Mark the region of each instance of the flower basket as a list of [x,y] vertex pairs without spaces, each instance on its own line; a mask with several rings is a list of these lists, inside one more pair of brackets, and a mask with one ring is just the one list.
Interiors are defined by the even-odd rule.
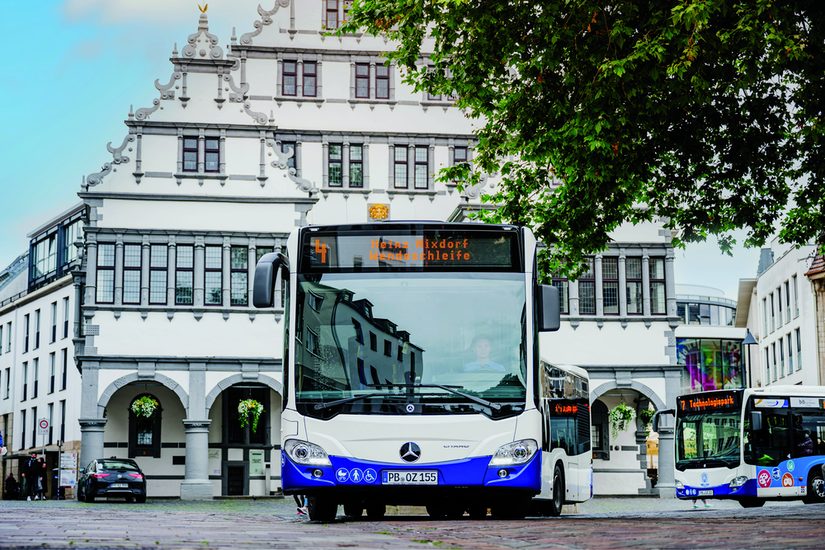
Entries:
[[619,403],[617,406],[610,410],[609,417],[612,437],[617,437],[619,433],[626,430],[629,424],[635,417],[635,410],[624,403]]
[[639,418],[643,425],[645,429],[646,433],[650,433],[651,429],[651,425],[652,419],[655,413],[654,409],[647,408],[639,411]]
[[132,413],[139,417],[149,418],[153,415],[159,404],[157,400],[150,396],[144,395],[134,400],[131,405],[131,409]]
[[262,404],[253,399],[247,399],[239,402],[238,407],[239,420],[241,428],[244,428],[250,424],[250,415],[251,417],[251,426],[252,432],[256,432],[261,414],[264,412],[264,408]]

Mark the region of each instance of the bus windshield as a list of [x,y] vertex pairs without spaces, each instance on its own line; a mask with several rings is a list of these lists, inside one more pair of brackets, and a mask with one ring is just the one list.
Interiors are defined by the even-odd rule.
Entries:
[[298,275],[295,345],[296,405],[300,413],[324,419],[339,414],[460,414],[481,413],[497,417],[523,412],[526,398],[525,321],[525,285],[523,273],[449,273],[406,272],[389,274],[371,273],[333,273]]
[[680,416],[677,425],[677,453],[676,468],[681,471],[688,469],[724,466],[730,468],[740,465],[740,410],[701,413],[696,413]]

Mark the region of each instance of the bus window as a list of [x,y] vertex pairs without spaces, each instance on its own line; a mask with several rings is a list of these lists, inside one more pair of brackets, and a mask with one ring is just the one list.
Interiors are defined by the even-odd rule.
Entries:
[[790,446],[791,438],[788,410],[784,409],[763,409],[762,429],[758,431],[753,431],[751,435],[752,451],[747,459],[749,463],[766,466],[774,466],[787,459],[792,451]]
[[793,440],[792,457],[799,457],[825,454],[825,442],[823,439],[825,436],[825,410],[803,410],[795,409],[792,415],[793,431]]

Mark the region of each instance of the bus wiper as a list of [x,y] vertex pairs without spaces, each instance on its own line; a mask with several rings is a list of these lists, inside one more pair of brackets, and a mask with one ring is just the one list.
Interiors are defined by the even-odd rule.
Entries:
[[469,400],[487,407],[495,411],[499,411],[502,409],[502,405],[484,399],[458,390],[461,386],[444,385],[436,384],[414,384],[410,383],[406,384],[390,383],[385,383],[381,384],[371,384],[370,387],[392,387],[411,388],[415,389],[422,388],[437,388],[465,398]]
[[339,399],[324,403],[318,403],[313,406],[314,410],[318,411],[330,408],[339,405],[375,397],[381,397],[396,396],[399,394],[389,393],[380,393],[377,392],[373,393],[365,394]]

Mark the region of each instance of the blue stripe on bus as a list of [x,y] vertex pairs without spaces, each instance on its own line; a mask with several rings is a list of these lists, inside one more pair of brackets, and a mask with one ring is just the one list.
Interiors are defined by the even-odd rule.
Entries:
[[[482,487],[516,489],[530,489],[536,492],[540,492],[541,460],[541,453],[537,453],[533,458],[524,465],[512,466],[488,466],[492,456],[476,457],[441,463],[403,464],[394,464],[361,460],[345,457],[329,456],[332,466],[321,467],[295,464],[286,454],[282,452],[282,483],[285,491],[299,491],[319,488],[340,487],[382,487],[383,471],[438,471],[438,487]],[[312,475],[315,470],[320,470],[322,475],[318,479]],[[502,478],[498,474],[501,469],[506,470],[508,475]]]
[[[730,498],[755,497],[757,484],[755,479],[749,479],[745,484],[737,488],[732,488],[727,484],[713,486],[697,487],[686,485],[681,489],[676,490],[676,498],[683,499],[710,498]],[[700,491],[709,491],[710,489],[714,492],[710,495],[700,495]]]

